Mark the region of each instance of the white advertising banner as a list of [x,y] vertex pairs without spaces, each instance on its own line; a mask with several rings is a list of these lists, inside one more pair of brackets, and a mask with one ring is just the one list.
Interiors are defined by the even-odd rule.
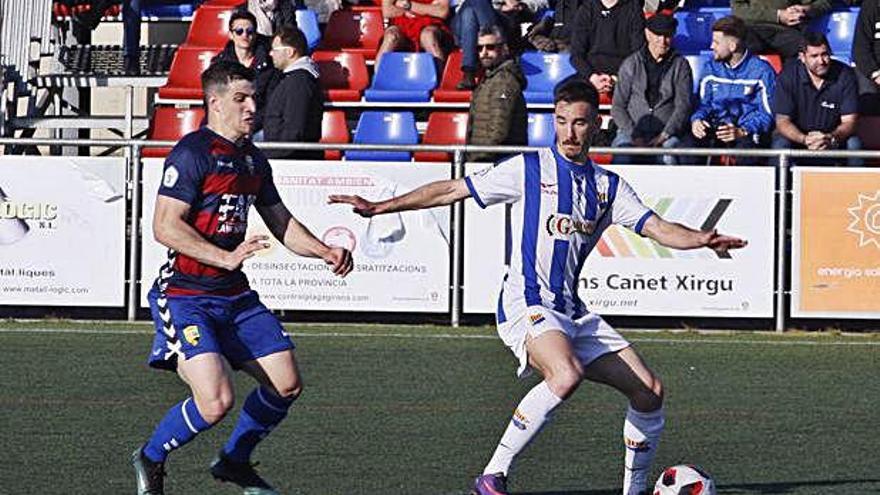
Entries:
[[125,160],[117,158],[8,156],[0,158],[0,305],[90,306],[115,307],[124,305],[125,263]]
[[[374,200],[398,196],[425,183],[451,177],[448,165],[436,164],[305,161],[272,161],[275,183],[284,202],[296,218],[326,243],[351,248],[355,259],[355,270],[343,280],[335,276],[322,260],[295,256],[273,238],[271,248],[246,261],[243,267],[253,289],[259,292],[262,301],[272,309],[348,311],[447,312],[449,308],[449,207],[379,216],[367,219],[354,214],[348,205],[327,205],[329,194],[351,194]],[[146,306],[146,294],[166,257],[166,250],[153,240],[151,222],[156,193],[161,176],[162,159],[144,160],[143,244],[142,253],[142,305]],[[269,233],[256,210],[250,211],[248,235]]]
[[[611,315],[716,317],[773,317],[774,211],[775,174],[773,168],[725,167],[608,166],[632,185],[644,203],[666,219],[701,229],[711,229],[748,239],[747,248],[730,252],[730,257],[720,257],[708,249],[683,251],[665,248],[622,227],[613,226],[607,230],[588,259],[580,276],[580,295],[592,312]],[[469,200],[465,210],[465,245],[464,308],[466,312],[495,312],[500,284],[504,271],[506,210],[502,204],[482,210]],[[478,169],[469,165],[469,173]]]

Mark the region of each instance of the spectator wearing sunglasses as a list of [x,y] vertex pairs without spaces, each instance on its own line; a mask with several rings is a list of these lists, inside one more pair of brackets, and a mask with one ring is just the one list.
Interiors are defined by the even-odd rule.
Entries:
[[231,15],[228,23],[229,39],[223,50],[212,60],[212,64],[221,61],[228,61],[237,62],[256,71],[255,90],[256,112],[254,120],[253,132],[258,136],[263,127],[263,117],[266,103],[269,94],[279,78],[279,73],[275,68],[269,55],[271,39],[257,34],[257,22],[253,14],[245,10],[236,10]]

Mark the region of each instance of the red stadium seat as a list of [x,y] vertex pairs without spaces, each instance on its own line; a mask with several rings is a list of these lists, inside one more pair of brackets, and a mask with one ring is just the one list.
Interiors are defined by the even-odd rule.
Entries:
[[462,55],[461,50],[457,49],[449,54],[442,76],[441,82],[433,94],[434,101],[439,102],[470,102],[471,94],[471,90],[460,90],[455,87],[462,79],[461,65]]
[[[434,112],[429,115],[426,131],[422,140],[422,144],[465,144],[469,114],[465,112]],[[439,152],[415,152],[414,161],[451,161],[453,156],[449,153]]]
[[[350,143],[350,135],[344,111],[336,110],[333,111],[325,111],[323,115],[322,124],[322,135],[320,143],[331,144]],[[342,155],[341,150],[325,150],[325,159],[330,160],[340,160]]]
[[[185,135],[198,129],[205,115],[203,107],[197,107],[186,109],[180,109],[169,106],[157,106],[153,115],[149,132],[148,140],[161,141],[167,140],[176,141]],[[171,148],[165,148],[148,147],[143,149],[143,157],[166,157]]]
[[219,52],[220,48],[206,48],[182,46],[176,52],[170,68],[166,85],[159,89],[158,96],[162,99],[201,99],[203,95],[201,85],[201,74],[210,64],[212,58]]
[[319,68],[321,86],[325,91],[326,98],[331,101],[360,101],[364,90],[369,84],[369,77],[364,56],[358,53],[330,52],[316,52],[311,56]]
[[228,40],[228,23],[233,10],[232,6],[212,6],[206,5],[197,9],[191,23],[185,45],[193,47],[215,47],[219,49],[223,48]]
[[366,60],[374,60],[375,56],[384,34],[384,20],[380,11],[363,11],[357,12],[345,10],[338,10],[332,14],[325,29],[319,49],[331,51],[342,51],[362,54]]
[[781,56],[777,54],[759,54],[759,57],[769,63],[773,68],[777,75],[782,71],[783,66],[783,62]]

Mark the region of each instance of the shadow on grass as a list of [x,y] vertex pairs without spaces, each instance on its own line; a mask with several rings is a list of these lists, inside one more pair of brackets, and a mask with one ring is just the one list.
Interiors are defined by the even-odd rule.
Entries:
[[[800,488],[825,488],[834,492],[835,487],[850,486],[850,490],[854,488],[850,485],[871,484],[877,484],[878,486],[865,487],[865,491],[859,491],[858,493],[880,493],[880,478],[868,479],[833,480],[821,481],[784,481],[772,483],[758,483],[724,484],[717,487],[717,493],[724,495],[747,494],[786,494],[797,493]],[[542,491],[538,492],[515,492],[515,495],[620,495],[620,490],[599,489],[595,490]]]

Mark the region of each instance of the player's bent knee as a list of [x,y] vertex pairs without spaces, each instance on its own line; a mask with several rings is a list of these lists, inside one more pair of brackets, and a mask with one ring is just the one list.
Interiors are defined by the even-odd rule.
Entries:
[[292,401],[298,398],[301,394],[303,390],[303,387],[301,382],[297,380],[289,384],[290,385],[280,387],[276,391],[277,394],[284,399]]
[[212,425],[217,423],[222,420],[225,416],[234,406],[234,396],[230,394],[228,395],[223,394],[216,397],[197,401],[197,405],[200,413],[205,421]]
[[553,393],[559,397],[564,399],[571,395],[578,387],[583,379],[583,371],[581,367],[577,366],[565,366],[553,370],[545,375],[545,380]]
[[661,408],[663,404],[663,393],[662,384],[659,379],[655,379],[652,384],[641,389],[633,394],[630,400],[632,406],[637,410],[643,412],[650,412],[655,411]]

